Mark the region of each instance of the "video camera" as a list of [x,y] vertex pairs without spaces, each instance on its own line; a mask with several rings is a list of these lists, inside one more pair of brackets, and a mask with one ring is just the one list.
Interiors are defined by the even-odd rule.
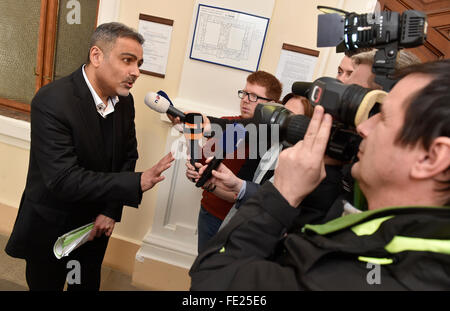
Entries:
[[[355,13],[333,14],[323,14],[319,15],[317,47],[332,46],[338,46],[338,51],[372,47],[377,48],[372,71],[376,74],[375,82],[382,86],[384,91],[367,89],[357,85],[346,85],[335,79],[327,77],[321,77],[311,83],[303,82],[295,82],[291,87],[294,94],[307,97],[312,105],[322,105],[327,113],[333,115],[333,123],[326,151],[327,156],[346,162],[353,160],[357,153],[361,139],[356,132],[356,127],[362,122],[379,111],[379,105],[396,81],[392,78],[395,68],[397,53],[399,48],[417,46],[422,45],[426,36],[426,15],[418,11],[406,11],[401,15],[396,12],[385,12],[359,15]],[[280,141],[284,141],[290,144],[294,144],[304,138],[310,119],[303,115],[295,115],[281,105],[270,103],[257,105],[254,117],[256,123],[275,124],[280,125]]]
[[342,12],[331,14],[320,14],[318,17],[318,26],[317,47],[329,47],[336,46],[336,52],[353,51],[362,48],[377,48],[373,65],[372,70],[375,75],[375,82],[382,86],[385,91],[389,91],[396,82],[392,77],[395,70],[396,57],[399,49],[415,47],[422,45],[426,38],[427,23],[426,16],[423,12],[412,10],[405,11],[401,14],[397,12],[388,11],[376,12],[369,14],[362,14],[350,13],[332,8],[319,6],[319,9],[327,8],[327,9]]

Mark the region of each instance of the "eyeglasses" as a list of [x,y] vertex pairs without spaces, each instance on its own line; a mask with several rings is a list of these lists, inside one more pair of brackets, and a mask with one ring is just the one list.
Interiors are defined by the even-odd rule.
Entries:
[[258,99],[266,100],[268,101],[272,101],[272,99],[261,97],[255,94],[251,93],[249,93],[243,90],[239,90],[238,92],[238,96],[240,99],[244,99],[247,95],[249,100],[249,101],[253,102],[257,102]]

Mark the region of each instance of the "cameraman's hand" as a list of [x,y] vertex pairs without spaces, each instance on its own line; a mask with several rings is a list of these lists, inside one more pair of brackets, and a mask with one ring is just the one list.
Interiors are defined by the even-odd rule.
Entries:
[[304,198],[317,187],[320,182],[325,178],[326,174],[324,164],[324,156],[330,133],[332,122],[332,117],[328,114],[324,114],[324,108],[321,106],[315,106],[314,113],[303,140],[298,142],[296,145],[281,152],[277,167],[275,170],[274,185],[277,189],[289,203],[292,207],[297,207]]

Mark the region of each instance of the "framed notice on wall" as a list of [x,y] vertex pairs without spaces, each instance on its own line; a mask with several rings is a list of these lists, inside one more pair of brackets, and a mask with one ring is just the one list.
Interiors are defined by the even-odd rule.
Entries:
[[258,69],[260,59],[269,21],[269,18],[263,17],[228,9],[199,4],[191,48],[190,55],[191,59],[207,62],[252,72]]
[[276,77],[279,79],[283,86],[282,97],[291,92],[292,84],[297,81],[310,82],[312,81],[313,76],[319,53],[319,51],[284,43],[281,52],[276,74]]
[[143,14],[139,14],[139,25],[138,32],[144,37],[145,41],[143,46],[144,62],[140,69],[141,73],[155,76],[163,78],[165,77],[168,60],[172,30],[173,26],[173,20]]

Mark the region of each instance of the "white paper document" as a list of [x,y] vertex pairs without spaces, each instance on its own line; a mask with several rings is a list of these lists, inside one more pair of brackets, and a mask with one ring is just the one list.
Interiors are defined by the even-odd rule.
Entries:
[[291,92],[292,84],[297,81],[310,82],[312,81],[313,76],[318,57],[304,54],[292,51],[282,49],[281,52],[277,70],[276,76],[280,81],[283,85],[282,98],[287,94]]
[[93,222],[73,230],[59,237],[55,243],[53,248],[54,254],[59,260],[63,257],[67,256],[75,249],[87,242],[90,234],[94,225]]
[[143,46],[144,62],[140,68],[142,70],[159,74],[165,75],[168,61],[172,31],[173,27],[169,25],[142,20],[140,20],[138,29],[139,33],[143,35],[145,39]]

